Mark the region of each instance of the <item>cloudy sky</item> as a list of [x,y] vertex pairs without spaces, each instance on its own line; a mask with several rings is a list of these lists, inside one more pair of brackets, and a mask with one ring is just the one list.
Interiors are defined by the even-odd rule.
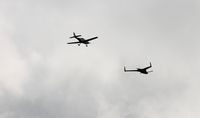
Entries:
[[[125,0],[121,1],[113,0],[0,0],[0,118],[200,118],[200,96],[199,92],[200,88],[200,53],[200,2],[197,0]],[[98,36],[97,40],[92,41],[89,47],[73,45],[66,45],[67,42],[75,40],[69,38],[74,31],[86,38]],[[125,65],[131,69],[148,66],[152,61],[154,72],[147,75],[143,75],[138,73],[123,73],[123,66]]]

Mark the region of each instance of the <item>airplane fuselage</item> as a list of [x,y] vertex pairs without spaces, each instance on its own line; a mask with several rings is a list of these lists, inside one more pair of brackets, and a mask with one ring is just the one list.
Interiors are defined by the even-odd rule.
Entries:
[[80,43],[89,44],[91,43],[83,38],[80,38],[76,37],[76,38]]
[[147,70],[145,69],[139,69],[138,67],[137,71],[144,74],[148,74]]

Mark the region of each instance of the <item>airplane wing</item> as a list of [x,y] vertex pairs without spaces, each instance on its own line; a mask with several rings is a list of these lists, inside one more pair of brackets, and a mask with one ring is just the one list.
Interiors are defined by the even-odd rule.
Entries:
[[81,42],[68,42],[70,43],[66,43],[69,44],[77,44]]
[[84,41],[90,41],[98,38],[99,37],[95,37],[91,38]]
[[135,71],[139,71],[137,70],[127,70],[125,66],[124,67],[124,72],[128,72]]
[[125,72],[128,72],[137,71],[139,70],[125,70]]

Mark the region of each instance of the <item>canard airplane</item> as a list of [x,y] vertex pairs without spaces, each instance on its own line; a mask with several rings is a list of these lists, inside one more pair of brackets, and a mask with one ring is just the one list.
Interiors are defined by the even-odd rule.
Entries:
[[151,72],[154,72],[152,71],[148,71],[146,70],[152,67],[152,65],[150,61],[150,66],[143,68],[138,68],[135,70],[127,70],[125,66],[124,67],[124,72],[139,72],[143,74],[147,74]]

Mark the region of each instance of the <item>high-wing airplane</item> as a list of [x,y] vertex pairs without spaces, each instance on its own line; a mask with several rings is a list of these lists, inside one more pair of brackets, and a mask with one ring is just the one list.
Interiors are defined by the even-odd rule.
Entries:
[[146,70],[152,67],[152,65],[150,61],[150,66],[143,68],[138,68],[135,70],[126,70],[126,67],[124,65],[124,72],[129,72],[133,71],[142,73],[143,74],[147,74],[151,72],[154,72],[152,71],[148,71]]
[[73,36],[69,38],[75,38],[79,41],[77,42],[70,42],[66,44],[78,44],[79,47],[81,43],[85,44],[87,48],[88,44],[90,44],[89,40],[90,41],[93,40],[98,38],[99,37],[95,37],[88,39],[80,38],[81,35],[76,35],[73,31]]

